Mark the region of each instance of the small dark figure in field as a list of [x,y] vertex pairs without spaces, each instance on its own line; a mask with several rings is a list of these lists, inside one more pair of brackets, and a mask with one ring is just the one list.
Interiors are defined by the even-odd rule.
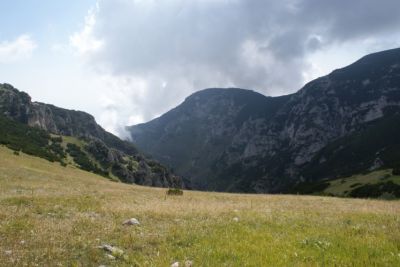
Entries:
[[166,195],[181,196],[183,195],[183,191],[181,189],[177,188],[169,188],[166,193]]

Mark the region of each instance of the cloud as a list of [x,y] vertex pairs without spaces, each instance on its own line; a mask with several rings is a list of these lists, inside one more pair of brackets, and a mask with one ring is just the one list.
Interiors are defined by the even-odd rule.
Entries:
[[25,34],[18,37],[12,41],[6,41],[0,42],[0,63],[10,63],[23,60],[28,59],[32,56],[33,51],[36,49],[37,45],[32,39],[29,35]]
[[[103,41],[96,38],[93,33],[93,30],[96,24],[95,12],[99,9],[98,3],[95,8],[90,9],[85,19],[85,23],[83,28],[81,31],[74,34],[70,37],[70,42],[71,46],[77,50],[79,54],[83,55],[87,55],[91,53],[95,53],[101,49],[103,45]],[[60,46],[57,46],[54,48],[59,50]]]
[[[312,78],[324,68],[324,58],[321,53],[335,51],[332,49],[356,46],[357,55],[373,49],[382,49],[390,47],[377,45],[381,39],[392,40],[391,45],[399,45],[397,35],[400,24],[400,16],[396,15],[400,7],[398,0],[356,0],[352,1],[288,0],[279,1],[271,0],[193,0],[189,1],[181,0],[158,1],[154,0],[102,0],[89,12],[82,30],[71,36],[71,43],[78,51],[90,67],[114,81],[108,97],[115,105],[113,120],[123,123],[130,123],[134,120],[149,120],[173,107],[194,91],[209,87],[233,87],[250,88],[269,95],[276,95],[293,92],[299,89],[305,81]],[[341,62],[347,62],[350,58],[337,50],[337,57],[346,56]],[[321,62],[310,62],[318,58]]]

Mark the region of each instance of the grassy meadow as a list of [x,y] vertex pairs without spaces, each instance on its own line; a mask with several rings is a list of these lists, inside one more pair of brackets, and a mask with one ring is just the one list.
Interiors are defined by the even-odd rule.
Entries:
[[[185,191],[183,196],[165,196],[166,189],[150,188],[113,182],[99,176],[76,169],[70,166],[66,167],[24,154],[16,155],[10,150],[0,146],[0,266],[168,266],[177,261],[182,267],[187,259],[195,266],[400,266],[400,201],[391,201],[291,195],[254,195]],[[106,251],[97,247],[103,244],[113,245],[125,251],[112,259]],[[121,225],[125,220],[133,217],[140,221],[140,225],[130,226]]]

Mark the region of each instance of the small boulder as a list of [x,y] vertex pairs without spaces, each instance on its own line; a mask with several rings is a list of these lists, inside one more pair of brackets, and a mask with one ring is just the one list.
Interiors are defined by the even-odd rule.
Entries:
[[123,225],[129,225],[127,226],[134,225],[140,225],[140,222],[135,218],[131,218],[123,222]]
[[112,246],[112,245],[105,244],[98,247],[98,248],[102,249],[108,252],[114,257],[122,257],[124,253],[125,252],[121,249],[117,247]]
[[109,254],[107,254],[106,257],[111,260],[115,260],[115,257],[113,255]]
[[239,222],[239,218],[238,217],[234,217],[233,220],[233,221],[238,222]]
[[186,260],[185,263],[185,267],[193,267],[193,261],[189,260]]
[[171,265],[170,267],[179,267],[179,262],[175,262],[172,264]]

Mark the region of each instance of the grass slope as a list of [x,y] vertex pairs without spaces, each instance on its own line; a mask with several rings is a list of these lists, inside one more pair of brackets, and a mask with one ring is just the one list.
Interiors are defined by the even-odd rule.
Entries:
[[329,187],[324,190],[324,194],[325,193],[331,194],[337,196],[350,196],[353,191],[357,189],[366,185],[373,185],[391,182],[395,184],[400,185],[400,176],[396,175],[392,175],[392,169],[387,170],[380,170],[365,174],[355,175],[347,178],[341,179],[336,179],[329,182]]
[[394,175],[392,169],[384,169],[363,174],[359,174],[348,177],[333,179],[325,179],[325,180],[308,183],[307,182],[300,184],[293,188],[292,193],[315,195],[324,195],[342,197],[374,198],[387,199],[387,200],[396,199],[400,199],[400,175]]
[[[400,201],[365,200],[308,196],[274,195],[255,195],[195,192],[185,191],[183,196],[165,197],[165,189],[150,188],[111,182],[101,177],[69,166],[64,168],[57,164],[23,154],[17,156],[10,150],[0,146],[0,266],[98,266],[102,264],[109,266],[168,266],[175,261],[193,260],[196,266],[400,266]],[[114,245],[124,250],[124,257],[113,260],[107,258],[104,252],[96,247],[105,243]],[[138,218],[142,225],[129,227],[121,225],[124,220],[132,217]]]

